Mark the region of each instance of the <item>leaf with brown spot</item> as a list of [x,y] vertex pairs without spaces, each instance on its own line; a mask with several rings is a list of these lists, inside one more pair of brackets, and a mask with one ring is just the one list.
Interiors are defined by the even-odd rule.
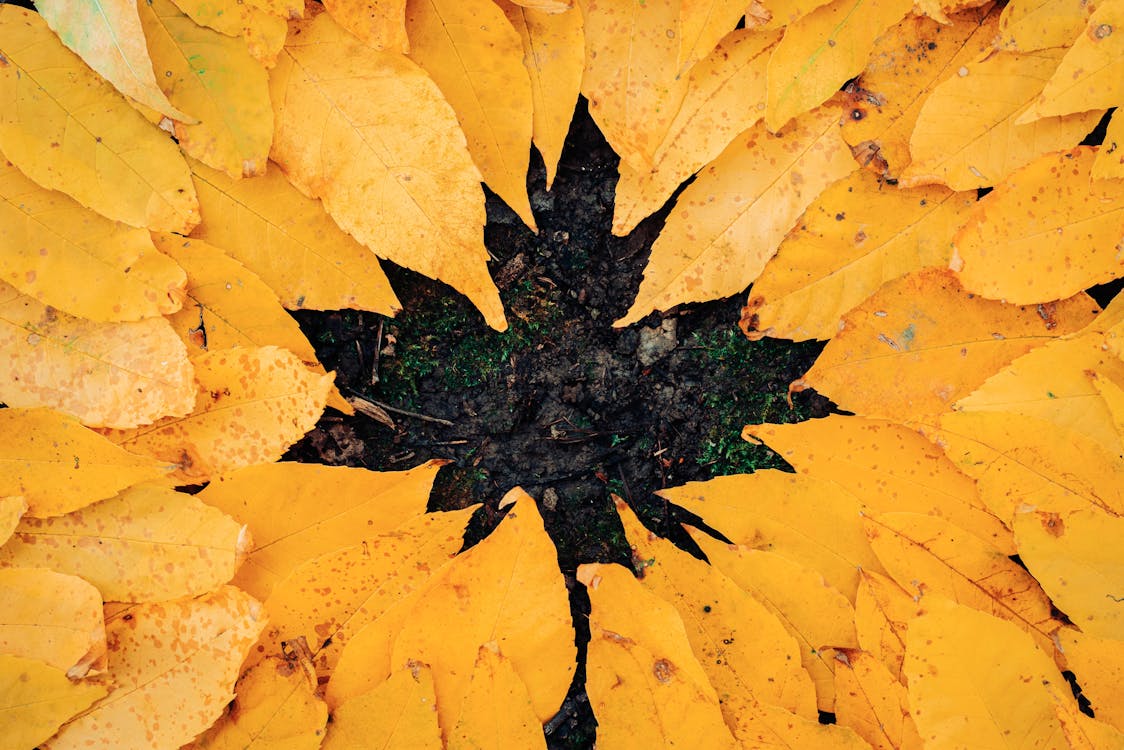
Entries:
[[1054,47],[1069,47],[1084,29],[1090,13],[1097,5],[1069,0],[1012,0],[1002,9],[997,46],[1018,51],[1026,52]]
[[862,571],[855,603],[855,626],[861,648],[881,660],[893,677],[904,683],[906,677],[900,672],[905,653],[905,635],[910,621],[924,611],[920,601],[922,597],[912,597],[887,576],[869,571]]
[[341,26],[375,49],[393,51],[408,54],[411,49],[406,27],[406,12],[407,0],[325,0],[324,7]]
[[691,69],[695,64],[707,57],[727,34],[733,32],[745,12],[745,0],[684,0],[680,5],[680,46],[678,58],[680,76]]
[[98,684],[76,683],[68,679],[64,671],[39,661],[0,653],[0,723],[4,728],[4,746],[17,750],[35,747],[54,734],[63,723],[106,694],[106,688]]
[[20,495],[0,496],[0,546],[6,543],[11,537],[18,525],[19,521],[28,509],[27,501]]
[[229,36],[242,36],[251,55],[268,67],[272,67],[276,60],[276,56],[283,46],[287,32],[287,24],[285,19],[266,12],[242,0],[173,0],[178,7],[198,25],[209,27]]
[[38,660],[64,671],[70,679],[80,679],[92,670],[97,673],[106,667],[106,644],[102,608],[102,596],[96,588],[82,578],[41,568],[0,568],[0,653]]
[[1092,176],[1094,180],[1124,180],[1124,115],[1118,116],[1114,113],[1108,125],[1102,146],[1097,150],[1097,154],[1092,170]]
[[906,689],[879,659],[863,651],[853,650],[840,655],[835,671],[836,702],[835,712],[839,725],[851,728],[875,750],[920,750],[923,746],[910,712]]

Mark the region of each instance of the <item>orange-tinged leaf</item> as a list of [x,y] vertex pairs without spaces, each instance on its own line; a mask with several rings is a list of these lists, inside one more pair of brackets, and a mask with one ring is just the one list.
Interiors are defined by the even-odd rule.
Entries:
[[76,318],[46,306],[0,281],[0,399],[10,407],[48,406],[73,415],[86,425],[128,428],[149,423],[167,414],[180,415],[189,412],[194,398],[191,366],[184,347],[167,322],[159,317],[130,322],[98,323]]
[[411,518],[424,513],[433,482],[443,461],[432,461],[405,472],[374,472],[358,468],[286,463],[255,465],[216,478],[198,496],[203,502],[221,510],[248,526],[255,544],[234,582],[261,600],[267,600],[276,583],[308,559],[360,542],[369,537],[391,531]]
[[1070,690],[1049,657],[1035,646],[1031,639],[1012,624],[964,606],[934,607],[910,624],[904,669],[909,679],[909,700],[914,720],[927,749],[938,750],[967,747],[1029,747],[1062,750],[1068,747],[1052,706],[1048,690]]
[[957,399],[968,394],[1003,366],[1038,345],[1080,328],[1092,319],[1097,307],[1084,293],[1053,305],[1021,307],[983,299],[964,291],[951,271],[932,269],[911,274],[888,283],[844,317],[843,326],[796,388],[810,385],[836,402],[842,408],[865,416],[903,422],[948,411]]
[[413,0],[407,3],[406,26],[410,42],[410,57],[429,74],[453,109],[467,140],[468,149],[484,180],[532,230],[537,230],[526,187],[532,131],[532,95],[529,74],[523,64],[523,46],[519,35],[493,0]]
[[172,119],[191,122],[196,112],[186,114],[167,99],[157,84],[153,64],[138,15],[138,4],[132,0],[37,0],[34,7],[66,46],[76,53],[96,72],[111,83],[122,93]]
[[526,687],[512,665],[492,643],[481,645],[458,723],[449,734],[446,750],[504,750],[508,748],[545,749],[546,745],[542,724],[536,715]]
[[673,606],[648,591],[625,568],[615,565],[585,564],[578,567],[578,578],[588,589],[591,605],[586,688],[598,725],[598,746],[607,750],[642,747],[694,746],[718,749],[738,747],[722,717],[719,698],[694,654],[682,621]]
[[266,72],[260,63],[252,57],[243,42],[211,29],[199,26],[170,0],[148,0],[139,4],[140,16],[156,68],[162,72],[160,84],[171,100],[192,112],[200,122],[188,124],[177,118],[173,126],[180,146],[187,154],[234,177],[251,176],[265,171],[273,132],[273,115]]
[[589,112],[612,148],[629,166],[638,171],[650,169],[657,149],[662,142],[686,92],[687,76],[679,76],[680,8],[679,3],[639,0],[581,0],[585,31],[585,68],[581,90],[589,101]]
[[937,182],[958,191],[994,185],[1041,154],[1069,147],[1078,142],[1095,126],[1104,111],[1092,111],[1025,125],[1017,124],[1018,118],[1045,84],[1059,63],[1063,49],[1053,48],[1025,53],[1005,51],[987,52],[960,67],[955,74],[935,87],[922,106],[910,142],[913,161],[901,175],[900,184],[908,186]]
[[551,188],[580,89],[584,64],[584,30],[581,12],[575,10],[561,13],[527,7],[505,0],[496,0],[519,35],[523,48],[523,63],[530,77],[532,104],[532,139],[545,163],[547,190]]
[[1080,147],[1073,150],[1045,155],[1012,174],[981,201],[955,239],[956,251],[952,263],[965,290],[1016,304],[1028,304],[1064,298],[1124,274],[1124,259],[1117,257],[1116,247],[1124,235],[1124,182],[1091,180],[1097,148]]
[[710,563],[772,612],[798,644],[801,663],[811,676],[815,685],[818,710],[832,712],[835,698],[832,674],[836,664],[832,654],[836,648],[858,648],[858,643],[854,625],[854,611],[849,601],[839,592],[826,584],[820,574],[791,561],[776,553],[723,544],[703,533],[688,529],[706,555]]
[[229,36],[242,36],[251,55],[271,68],[277,55],[283,46],[287,32],[287,23],[285,19],[269,13],[240,0],[172,0],[184,13],[199,25],[209,27]]
[[539,11],[550,14],[561,14],[573,7],[573,0],[512,0],[512,4],[529,9]]
[[140,737],[150,747],[179,747],[191,740],[219,718],[225,705],[234,697],[232,689],[242,661],[265,621],[259,603],[234,587],[224,586],[212,594],[132,607],[106,621],[110,665],[105,680],[110,692],[83,714],[67,723],[43,748],[62,750],[134,746]]
[[203,353],[193,358],[198,390],[193,411],[185,417],[168,417],[143,428],[107,433],[109,438],[127,450],[177,464],[176,479],[201,482],[216,474],[255,464],[278,460],[287,448],[313,427],[323,410],[332,384],[332,375],[322,375],[309,371],[296,355],[274,346],[237,348]]
[[[756,28],[779,29],[785,27],[822,6],[827,4],[831,0],[755,0],[747,10],[747,27]],[[757,23],[751,23],[751,19]]]
[[169,467],[153,460],[127,453],[98,434],[81,426],[75,418],[49,409],[9,409],[0,410],[0,432],[3,436],[0,451],[0,496],[22,495],[31,515],[42,517],[65,514],[103,498],[111,497],[128,486],[163,476]]
[[908,15],[876,40],[866,68],[855,86],[848,87],[848,109],[842,127],[845,140],[854,147],[856,158],[869,169],[886,178],[897,179],[911,160],[910,139],[919,113],[929,94],[937,84],[956,75],[959,69],[990,48],[997,32],[1000,10],[992,4],[952,16],[948,25],[922,15]]
[[855,416],[832,415],[826,418],[785,425],[764,424],[747,426],[743,434],[760,438],[800,473],[819,479],[833,481],[847,489],[873,512],[908,511],[938,516],[986,540],[1008,554],[1015,554],[1015,548],[1011,533],[986,507],[979,498],[974,482],[959,471],[940,449],[915,431],[898,423]]
[[882,572],[882,567],[870,548],[863,531],[860,501],[837,484],[774,470],[768,470],[746,475],[721,476],[705,482],[693,482],[659,491],[658,495],[694,513],[735,543],[754,549],[773,551],[803,566],[820,572],[828,583],[853,602],[862,569]]
[[724,37],[735,29],[745,12],[745,0],[683,0],[680,9],[680,28],[679,71],[681,75],[710,54]]
[[1072,750],[1104,750],[1108,749],[1121,750],[1124,746],[1124,734],[1108,724],[1089,717],[1080,711],[1076,703],[1069,699],[1069,695],[1051,685],[1049,693],[1069,747]]
[[784,37],[773,52],[768,65],[768,86],[765,121],[770,131],[777,132],[792,119],[824,103],[848,80],[862,71],[878,37],[888,28],[899,21],[912,7],[912,0],[833,0],[788,24]]
[[0,274],[8,283],[39,301],[73,315],[101,322],[136,320],[175,312],[181,307],[184,271],[153,247],[147,231],[105,219],[64,194],[39,187],[8,162],[0,161]]
[[815,716],[816,694],[812,680],[801,664],[799,643],[787,630],[776,615],[719,569],[694,558],[668,541],[648,532],[624,502],[618,499],[616,503],[632,553],[633,564],[645,589],[672,604],[682,620],[692,650],[722,701],[722,712],[732,730],[737,724],[738,716],[749,711],[756,702],[775,705],[803,716]]
[[838,129],[839,109],[826,107],[802,116],[781,136],[770,135],[762,122],[741,134],[684,190],[654,246],[636,298],[628,312],[613,325],[624,326],[639,320],[653,310],[665,310],[679,303],[712,300],[738,293],[755,280],[797,218],[823,189],[857,169]]
[[855,625],[861,649],[880,659],[894,677],[904,683],[905,679],[901,672],[905,651],[905,637],[909,622],[923,611],[920,602],[921,597],[913,598],[886,575],[863,570],[855,602]]
[[498,291],[486,270],[487,254],[482,235],[485,216],[479,171],[473,164],[455,116],[434,83],[419,66],[397,53],[373,51],[348,35],[324,12],[310,21],[293,24],[287,45],[270,77],[276,129],[272,157],[305,194],[320,198],[336,223],[379,255],[449,284],[469,298],[493,327],[503,331],[506,326]]
[[1124,682],[1124,641],[1098,638],[1069,628],[1063,628],[1057,632],[1060,648],[1066,660],[1066,667],[1074,672],[1083,694],[1090,702],[1096,718],[1124,732],[1124,703],[1121,699],[1119,687]]
[[1004,48],[1025,52],[1054,47],[1069,47],[1085,27],[1090,13],[1097,6],[1072,0],[1011,0],[1003,9],[1000,20],[998,44]]
[[866,527],[871,546],[886,569],[898,584],[909,593],[919,596],[932,592],[1010,621],[1036,638],[1044,648],[1052,649],[1051,633],[1061,624],[1051,618],[1050,601],[1034,578],[999,550],[985,541],[937,517],[914,513],[894,512],[868,517]]
[[199,221],[198,205],[186,166],[175,144],[128,104],[114,88],[87,68],[77,56],[67,50],[36,13],[8,4],[0,9],[0,59],[0,101],[7,103],[0,110],[0,151],[31,179],[48,189],[60,190],[107,217],[133,226],[181,232],[190,231]]
[[763,115],[766,67],[771,50],[780,38],[779,31],[743,30],[733,31],[720,42],[714,52],[692,67],[687,82],[687,89],[681,106],[656,152],[651,169],[635,169],[622,161],[619,166],[620,178],[617,184],[614,201],[613,233],[620,236],[628,234],[647,216],[658,210],[684,181],[717,156],[741,133],[759,121]]
[[411,50],[406,27],[406,10],[407,0],[325,0],[324,7],[341,26],[375,49],[399,52],[406,54]]
[[906,689],[879,659],[863,651],[848,651],[835,668],[836,705],[835,714],[839,724],[853,729],[876,750],[921,750],[922,743],[909,711]]
[[0,653],[0,723],[4,728],[4,746],[13,750],[21,750],[35,747],[54,734],[66,720],[79,713],[106,694],[106,688],[100,685],[72,682],[62,670],[39,661]]
[[1092,508],[1057,513],[1034,511],[1016,513],[1014,527],[1020,558],[1049,595],[1055,606],[1067,615],[1072,622],[1085,633],[1100,638],[1124,640],[1124,612],[1120,602],[1124,599],[1124,580],[1121,575],[1124,565],[1124,549],[1119,542],[1124,532],[1124,519],[1110,516]]
[[[532,498],[517,488],[509,493],[501,503],[514,504],[497,529],[484,540],[456,558],[421,589],[410,613],[408,624],[397,636],[391,652],[391,667],[399,667],[415,660],[429,665],[433,672],[441,726],[454,727],[461,714],[461,704],[469,689],[469,680],[479,647],[493,641],[525,683],[539,721],[545,723],[558,711],[570,684],[576,666],[573,630],[564,579],[557,566],[557,554]],[[458,623],[455,632],[448,625]]]
[[315,673],[295,655],[293,659],[269,658],[247,670],[239,679],[234,690],[236,697],[229,710],[209,729],[187,748],[194,750],[314,750],[319,748],[326,732],[328,717],[327,705],[315,693],[317,687]]
[[955,193],[937,185],[905,190],[893,188],[863,169],[827,188],[809,207],[756,280],[743,313],[743,328],[752,339],[766,335],[794,340],[829,339],[838,331],[841,317],[889,281],[928,266],[946,266],[951,256],[951,240],[976,201],[975,193]]
[[19,521],[27,511],[28,505],[23,496],[19,495],[0,496],[0,546],[7,542],[11,537],[18,525]]
[[438,720],[433,676],[425,664],[411,664],[395,673],[385,682],[368,692],[356,697],[333,710],[326,738],[322,746],[323,750],[348,750],[361,747],[395,748],[415,750],[440,750],[443,746]]
[[1118,116],[1114,113],[1108,125],[1102,146],[1098,150],[1092,170],[1092,176],[1094,180],[1124,180],[1124,115]]
[[96,588],[82,578],[40,568],[0,568],[0,653],[39,660],[64,671],[72,679],[82,678],[92,669],[99,671],[105,667],[106,646],[102,607],[102,596]]
[[232,579],[251,542],[243,527],[229,517],[192,496],[154,485],[141,485],[70,514],[49,519],[23,518],[12,538],[0,548],[0,567],[43,567],[83,577],[99,589],[104,600],[127,602],[155,601],[205,593]]
[[318,201],[302,195],[276,167],[253,179],[235,180],[194,160],[190,162],[202,210],[207,218],[191,234],[218,247],[252,271],[271,287],[286,309],[327,309],[356,308],[392,316],[401,308],[375,255],[338,227]]

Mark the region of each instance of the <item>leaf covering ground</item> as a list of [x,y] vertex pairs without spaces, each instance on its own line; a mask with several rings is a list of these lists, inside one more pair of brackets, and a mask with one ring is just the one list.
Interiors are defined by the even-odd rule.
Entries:
[[[688,528],[706,560],[650,533],[623,501],[618,506],[633,565],[583,564],[576,573],[591,602],[583,687],[598,722],[598,747],[813,748],[1124,748],[1124,359],[1124,297],[1101,309],[1083,290],[1124,276],[1124,125],[1116,112],[1096,146],[1080,144],[1124,95],[1124,2],[800,1],[489,0],[129,2],[43,2],[38,12],[0,4],[0,397],[0,746],[8,748],[476,748],[539,747],[580,666],[567,585],[534,498],[517,488],[500,501],[506,516],[482,542],[461,550],[471,511],[425,512],[438,462],[399,472],[273,463],[331,407],[351,410],[285,310],[352,308],[390,315],[401,307],[377,260],[381,257],[448,283],[500,331],[508,326],[483,243],[485,182],[534,230],[525,177],[532,144],[544,157],[549,186],[579,93],[621,161],[613,230],[624,235],[679,190],[623,326],[677,306],[750,291],[740,325],[747,336],[828,340],[819,360],[791,389],[815,388],[850,412],[796,425],[749,425],[743,437],[767,444],[793,466],[669,488],[660,493],[726,538]],[[1079,704],[1062,671],[1074,674],[1088,705]]]

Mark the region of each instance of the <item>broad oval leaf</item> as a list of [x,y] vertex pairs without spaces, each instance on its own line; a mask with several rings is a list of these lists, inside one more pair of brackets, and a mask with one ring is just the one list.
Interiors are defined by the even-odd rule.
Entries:
[[399,52],[407,55],[411,49],[406,26],[407,0],[325,0],[324,7],[341,26],[375,49]]
[[524,748],[528,750],[546,750],[546,742],[540,721],[536,714],[526,687],[511,663],[492,643],[481,645],[473,670],[470,684],[457,725],[448,734],[447,750],[504,750],[508,748]]
[[95,672],[106,668],[106,645],[101,593],[83,578],[42,568],[0,568],[0,653],[38,660],[64,671],[72,679],[83,678],[92,668]]
[[66,49],[37,14],[10,4],[0,8],[0,101],[7,103],[0,110],[0,150],[25,174],[43,187],[61,191],[109,218],[135,226],[186,233],[199,222],[198,205],[186,166],[174,143],[133,109],[113,87],[88,69],[78,57]]
[[0,724],[5,727],[4,743],[13,750],[35,747],[53,735],[64,722],[83,711],[107,692],[106,688],[98,684],[76,683],[69,679],[63,670],[36,660],[0,653]]
[[334,709],[326,737],[322,746],[323,750],[349,750],[360,747],[406,748],[413,750],[442,750],[443,744],[437,718],[434,679],[430,670],[422,663],[408,665],[393,674],[382,684]]
[[229,36],[242,37],[251,55],[271,68],[275,63],[277,54],[283,47],[288,28],[286,19],[277,16],[264,11],[243,0],[173,0],[180,9],[198,25],[209,27]]

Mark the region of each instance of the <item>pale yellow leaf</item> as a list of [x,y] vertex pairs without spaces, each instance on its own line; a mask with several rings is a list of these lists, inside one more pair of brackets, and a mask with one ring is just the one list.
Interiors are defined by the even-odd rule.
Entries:
[[680,46],[678,58],[680,77],[697,63],[708,56],[725,36],[736,28],[745,11],[746,4],[744,0],[683,0],[680,7]]
[[388,680],[372,690],[354,698],[333,710],[326,739],[321,747],[325,750],[351,750],[362,747],[413,750],[441,750],[443,746],[438,720],[434,681],[430,671],[424,664],[413,663],[391,675]]
[[1102,146],[1098,149],[1092,170],[1092,176],[1094,180],[1112,180],[1119,181],[1124,180],[1124,115],[1119,116],[1114,113],[1107,127]]
[[96,588],[82,578],[41,568],[0,568],[0,653],[39,660],[64,671],[72,679],[83,678],[90,670],[101,671],[106,666],[106,644],[102,608],[102,596]]
[[785,27],[831,1],[829,0],[753,0],[747,10],[747,27],[754,28],[780,29]]
[[878,658],[866,652],[855,650],[840,655],[835,671],[836,705],[835,712],[837,721],[840,725],[852,728],[876,750],[921,750],[922,743],[909,711],[906,689]]
[[11,538],[19,522],[28,509],[27,501],[20,495],[5,495],[0,497],[0,547]]
[[862,649],[880,659],[894,677],[904,684],[905,679],[901,672],[905,651],[905,637],[909,622],[923,611],[920,595],[914,598],[887,576],[863,570],[855,602],[855,624],[859,642]]
[[39,15],[18,6],[4,5],[0,7],[0,97],[0,151],[31,179],[48,189],[59,190],[112,219],[138,227],[187,232],[199,222],[198,205],[187,168],[174,142],[133,109],[115,89],[86,67],[80,59],[64,47]]
[[302,18],[306,9],[306,4],[300,0],[245,0],[252,5],[268,13],[279,16],[283,18],[294,19]]
[[244,528],[223,513],[200,502],[196,497],[154,485],[141,485],[70,514],[47,519],[23,518],[11,539],[0,548],[0,567],[43,567],[83,577],[98,588],[105,600],[128,602],[153,601],[206,593],[229,581],[252,543]]
[[183,415],[190,411],[194,399],[193,370],[183,345],[166,321],[158,317],[132,322],[98,323],[76,318],[48,307],[0,281],[0,399],[10,407],[48,406],[73,415],[86,425],[128,428],[152,422],[166,415]]
[[1054,47],[1069,47],[1085,27],[1091,11],[1100,5],[1073,0],[1010,0],[1003,9],[1000,19],[998,45],[1008,49],[1025,52]]
[[1085,697],[1089,700],[1096,718],[1124,732],[1124,703],[1119,687],[1124,681],[1124,641],[1098,638],[1070,628],[1062,628],[1057,634],[1061,650],[1064,655],[1067,669],[1073,671]]
[[0,653],[0,726],[4,726],[4,734],[0,741],[5,750],[25,750],[35,747],[54,734],[63,723],[106,694],[106,688],[100,685],[72,682],[62,670],[38,661]]
[[539,11],[550,14],[561,14],[573,7],[573,0],[512,0],[512,4],[532,10]]
[[446,750],[504,750],[512,748],[547,750],[541,722],[536,715],[526,687],[510,662],[492,643],[481,645],[458,723],[449,734]]
[[241,0],[172,0],[184,13],[201,26],[206,26],[229,36],[242,36],[251,55],[269,67],[275,63],[277,54],[283,46],[287,32],[287,24],[285,19],[269,13]]
[[836,107],[825,107],[798,118],[781,137],[769,134],[762,122],[742,133],[683,191],[655,245],[634,303],[615,326],[631,325],[653,310],[664,310],[683,302],[710,301],[740,292],[755,280],[790,228],[821,191],[857,168],[841,136],[838,123],[840,112]]
[[324,7],[341,26],[375,49],[393,51],[408,54],[411,49],[406,27],[406,12],[407,0],[325,0]]

